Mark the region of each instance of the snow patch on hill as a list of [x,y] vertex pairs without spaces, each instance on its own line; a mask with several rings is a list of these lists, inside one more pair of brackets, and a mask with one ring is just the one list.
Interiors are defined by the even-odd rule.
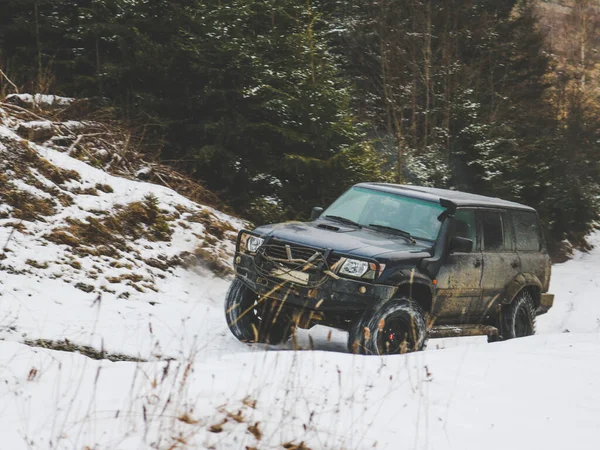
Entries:
[[49,139],[42,146],[17,134],[23,122],[0,107],[0,247],[0,338],[21,341],[51,340],[90,346],[100,351],[123,353],[143,359],[173,357],[189,349],[193,335],[201,330],[202,314],[192,314],[202,297],[210,303],[213,286],[221,299],[226,282],[214,277],[212,270],[228,273],[234,249],[234,239],[243,222],[209,207],[199,205],[167,188],[114,176],[73,157]]
[[74,98],[63,97],[54,95],[42,94],[37,94],[33,95],[29,94],[11,94],[6,97],[5,101],[10,103],[19,104],[24,106],[42,109],[55,106],[68,106],[72,104],[76,101]]
[[576,252],[572,260],[565,263],[553,266],[551,290],[556,296],[556,301],[554,306],[544,317],[539,319],[538,333],[600,333],[600,231],[589,237],[589,242],[594,248],[589,252]]

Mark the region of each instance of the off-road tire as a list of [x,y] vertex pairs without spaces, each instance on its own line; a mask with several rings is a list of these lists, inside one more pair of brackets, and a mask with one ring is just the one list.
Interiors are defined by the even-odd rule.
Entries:
[[242,342],[257,343],[264,343],[276,345],[286,342],[292,334],[292,323],[289,317],[283,314],[277,314],[277,304],[267,299],[262,299],[240,280],[236,278],[232,283],[226,296],[225,305],[225,315],[228,327],[234,336]]
[[[373,312],[368,312],[350,328],[348,340],[348,349],[351,353],[379,355],[405,353],[422,350],[425,346],[427,334],[425,314],[421,306],[409,297],[402,297],[388,302]],[[406,342],[398,347],[389,348],[393,341],[384,337],[389,325],[398,324],[399,328],[394,328],[399,334],[403,334],[401,330],[407,330],[404,334]],[[399,341],[405,341],[402,337]]]
[[533,298],[529,291],[524,290],[517,295],[513,302],[502,310],[502,314],[500,328],[501,339],[504,340],[527,336],[535,334],[536,316],[536,310]]
[[349,353],[362,355],[366,354],[365,341],[364,342],[365,331],[364,329],[366,316],[360,316],[357,320],[353,322],[348,332],[348,336],[347,347]]

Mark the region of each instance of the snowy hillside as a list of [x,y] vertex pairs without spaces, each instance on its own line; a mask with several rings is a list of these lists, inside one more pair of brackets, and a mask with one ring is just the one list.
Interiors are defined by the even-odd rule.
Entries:
[[[197,301],[215,284],[208,266],[227,272],[234,248],[233,240],[242,222],[210,208],[200,206],[166,188],[116,177],[69,155],[71,145],[91,124],[71,121],[60,123],[49,121],[24,122],[0,108],[0,244],[4,248],[0,253],[0,337],[9,340],[60,340],[146,359],[156,355],[173,357],[188,349],[194,333],[204,321],[201,314],[191,314],[198,308]],[[51,130],[43,144],[21,138],[24,129],[29,130]],[[153,317],[160,318],[150,327]],[[57,145],[63,141],[69,142],[66,146]]]
[[315,347],[315,351],[291,351],[292,343],[277,349],[241,344],[228,333],[223,316],[223,300],[229,281],[225,273],[234,248],[231,240],[243,222],[193,202],[164,187],[110,175],[70,148],[89,124],[59,122],[39,117],[31,130],[51,129],[47,135],[25,133],[26,123],[11,108],[0,108],[0,322],[0,449],[88,448],[92,449],[174,449],[178,448],[259,449],[535,449],[596,448],[600,433],[600,288],[597,275],[600,264],[600,233],[592,237],[597,249],[554,267],[551,291],[557,294],[555,307],[538,321],[538,336],[491,345],[478,338],[432,341],[425,352],[384,358],[345,354],[345,334],[317,327],[298,336],[301,348]]

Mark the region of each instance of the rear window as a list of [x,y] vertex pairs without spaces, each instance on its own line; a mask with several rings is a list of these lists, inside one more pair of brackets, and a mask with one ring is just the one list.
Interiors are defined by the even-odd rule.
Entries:
[[536,214],[528,212],[512,212],[512,219],[516,240],[517,250],[522,251],[539,251],[541,247],[540,235],[540,231]]

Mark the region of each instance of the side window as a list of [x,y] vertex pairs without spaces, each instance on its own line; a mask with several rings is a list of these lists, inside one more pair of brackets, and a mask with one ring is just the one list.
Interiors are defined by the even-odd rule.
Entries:
[[513,224],[516,238],[517,250],[522,251],[540,251],[540,232],[538,224],[538,220],[536,214],[528,212],[513,212],[512,215]]
[[455,213],[454,224],[454,229],[452,235],[469,239],[473,241],[473,249],[477,248],[477,231],[475,210],[464,209],[460,209]]
[[501,216],[501,212],[487,211],[482,211],[481,214],[483,237],[483,251],[502,251],[504,247],[503,229]]
[[502,212],[502,220],[504,236],[504,249],[508,251],[515,251],[514,246],[513,227],[512,229],[510,214],[507,212]]

